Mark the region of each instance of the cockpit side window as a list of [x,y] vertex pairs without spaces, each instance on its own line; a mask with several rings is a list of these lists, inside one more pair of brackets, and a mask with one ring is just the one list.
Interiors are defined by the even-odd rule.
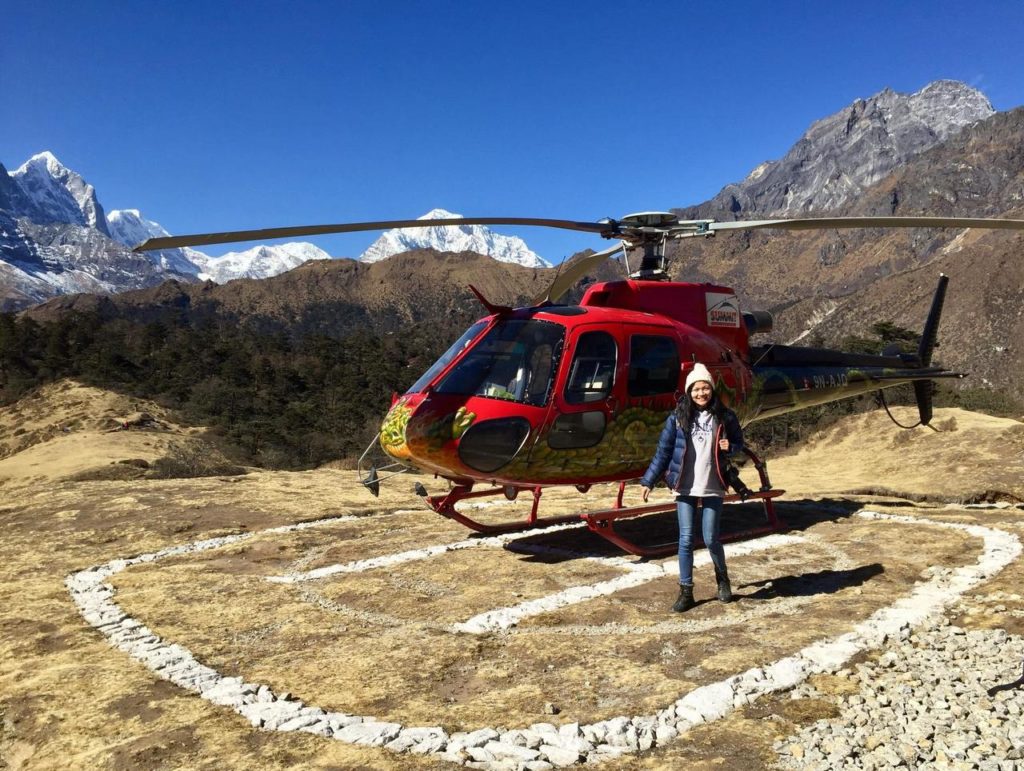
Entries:
[[407,391],[407,393],[419,393],[453,360],[458,356],[487,325],[487,321],[479,321],[466,330],[463,334]]
[[581,404],[602,401],[610,394],[613,387],[617,356],[617,345],[612,335],[603,331],[594,331],[581,334],[578,340],[565,389],[565,401],[570,404]]

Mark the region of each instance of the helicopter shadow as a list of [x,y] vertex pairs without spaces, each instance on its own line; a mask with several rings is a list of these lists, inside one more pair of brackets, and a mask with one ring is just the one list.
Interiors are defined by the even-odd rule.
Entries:
[[[734,600],[746,602],[762,602],[785,597],[807,597],[835,594],[843,590],[865,585],[886,571],[881,563],[874,562],[847,569],[828,569],[782,575],[761,580],[741,583],[734,586]],[[613,544],[588,530],[573,530],[527,535],[505,546],[527,563],[553,565],[593,557],[630,557]],[[785,525],[778,533],[797,533],[809,530],[820,524],[845,521],[864,508],[863,502],[835,498],[814,500],[804,499],[776,501],[776,513]],[[678,543],[678,525],[675,511],[618,521],[617,526],[623,536],[647,546],[663,545],[671,551],[664,556],[650,559],[672,559]],[[762,503],[752,502],[728,504],[723,511],[721,536],[735,543],[741,540],[755,540],[765,534],[740,539],[735,537],[765,524],[766,518]],[[636,557],[638,563],[647,562],[648,558]],[[704,548],[700,538],[694,548]],[[703,599],[697,602],[698,606],[711,600]]]
[[[505,546],[506,550],[519,554],[523,560],[543,564],[553,564],[591,557],[630,557],[619,548],[607,540],[587,530],[572,529],[551,533],[526,534]],[[845,520],[864,507],[860,502],[838,499],[776,501],[775,509],[785,526],[777,532],[788,533],[804,531],[822,523]],[[625,539],[651,547],[665,547],[665,556],[649,559],[663,559],[671,556],[678,542],[678,523],[675,511],[619,520],[615,526]],[[723,512],[721,534],[724,540],[737,541],[736,535],[764,525],[766,521],[763,505],[758,500],[744,503],[727,504]],[[704,548],[698,532],[695,548]],[[649,558],[636,557],[640,563]],[[763,537],[763,533],[750,538]]]

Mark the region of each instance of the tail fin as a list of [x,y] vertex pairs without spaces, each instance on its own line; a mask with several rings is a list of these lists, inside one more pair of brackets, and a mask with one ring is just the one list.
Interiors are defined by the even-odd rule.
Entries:
[[932,356],[936,343],[938,328],[949,278],[944,274],[940,274],[939,281],[926,322],[919,346],[918,355],[921,366],[926,367],[930,365]]
[[[939,281],[925,325],[919,345],[917,358],[920,366],[926,367],[930,365],[936,343],[939,323],[943,307],[948,281],[948,277],[944,274],[940,274]],[[922,425],[929,425],[933,415],[932,398],[934,387],[933,381],[929,380],[914,381],[913,386]]]

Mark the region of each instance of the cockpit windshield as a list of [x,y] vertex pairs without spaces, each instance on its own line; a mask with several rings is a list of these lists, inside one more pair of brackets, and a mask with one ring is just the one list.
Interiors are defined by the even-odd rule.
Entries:
[[435,378],[437,374],[445,368],[487,325],[487,321],[479,321],[471,326],[408,390],[407,393],[419,393]]
[[511,319],[499,322],[480,340],[437,386],[436,391],[442,393],[483,396],[540,406],[547,404],[564,340],[564,327],[559,324],[533,319],[521,320]]

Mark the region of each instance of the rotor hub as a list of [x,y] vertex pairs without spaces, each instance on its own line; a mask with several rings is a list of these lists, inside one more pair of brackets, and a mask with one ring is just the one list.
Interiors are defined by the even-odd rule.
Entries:
[[667,212],[641,212],[627,215],[618,221],[621,225],[634,228],[656,228],[663,231],[669,226],[677,223],[679,218],[675,215]]
[[621,236],[629,247],[642,249],[643,253],[638,269],[630,274],[630,278],[642,280],[668,280],[668,274],[666,270],[665,245],[673,226],[678,224],[677,216],[667,212],[641,212],[628,215],[619,221]]

